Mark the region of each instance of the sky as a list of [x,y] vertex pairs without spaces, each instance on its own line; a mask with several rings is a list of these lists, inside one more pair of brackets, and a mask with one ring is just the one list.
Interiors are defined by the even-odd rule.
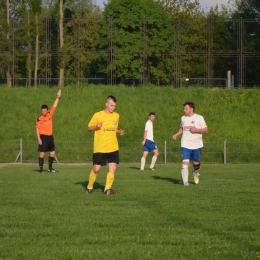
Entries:
[[[228,0],[199,0],[201,7],[205,9],[205,11],[210,10],[208,9],[212,6],[215,6],[217,3],[220,7],[222,4],[226,5],[228,4]],[[103,7],[103,2],[107,3],[107,1],[105,0],[96,0],[96,4],[100,6],[102,9]]]

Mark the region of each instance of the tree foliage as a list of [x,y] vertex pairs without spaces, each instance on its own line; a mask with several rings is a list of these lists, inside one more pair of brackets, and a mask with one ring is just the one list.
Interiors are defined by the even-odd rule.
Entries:
[[[120,77],[123,83],[125,78],[133,78],[140,79],[143,77],[150,81],[152,78],[156,79],[161,78],[166,80],[166,76],[164,68],[165,63],[164,60],[166,56],[164,54],[169,50],[172,40],[172,33],[169,19],[167,19],[167,15],[159,5],[150,0],[113,0],[105,6],[104,15],[106,19],[100,25],[100,38],[97,44],[98,48],[105,51],[110,44],[110,53],[115,56],[115,69],[118,77]],[[110,61],[108,56],[103,55],[101,69],[107,73],[105,64]]]
[[[117,79],[117,83],[125,83],[134,82],[142,84],[150,82],[159,85],[171,84],[185,77],[203,78],[218,77],[225,78],[227,70],[231,69],[235,74],[243,59],[247,65],[246,75],[254,84],[260,81],[259,66],[260,54],[260,2],[256,0],[233,0],[233,8],[214,6],[207,13],[203,11],[198,0],[109,0],[103,12],[90,0],[62,0],[63,6],[59,10],[59,0],[25,0],[21,1],[8,0],[0,2],[0,78],[11,77],[13,84],[17,84],[16,78],[23,78],[29,87],[33,81],[37,86],[37,78],[44,78],[44,83],[48,83],[49,78],[58,78],[64,73],[65,79],[72,79],[79,84],[83,82],[82,79],[90,75],[99,75],[112,77]],[[10,18],[6,17],[10,12]]]

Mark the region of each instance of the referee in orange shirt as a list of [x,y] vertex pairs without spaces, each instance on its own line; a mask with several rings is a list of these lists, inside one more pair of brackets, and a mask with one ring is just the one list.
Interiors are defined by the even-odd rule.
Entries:
[[52,168],[53,161],[55,156],[55,148],[54,139],[52,133],[52,117],[55,111],[59,101],[61,95],[61,91],[60,89],[57,93],[57,97],[51,109],[52,110],[48,110],[48,106],[46,105],[42,105],[41,110],[41,115],[37,118],[36,125],[36,132],[38,140],[39,147],[38,148],[39,153],[40,151],[39,157],[39,161],[40,173],[44,172],[43,171],[44,159],[45,153],[49,151],[50,152],[49,157],[48,163],[49,165],[48,172],[52,172],[53,173],[57,172],[56,170]]

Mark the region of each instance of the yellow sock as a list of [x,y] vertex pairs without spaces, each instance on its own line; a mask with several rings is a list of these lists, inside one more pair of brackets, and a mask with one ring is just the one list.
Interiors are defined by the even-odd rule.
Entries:
[[114,179],[114,175],[116,174],[109,172],[108,171],[106,179],[106,183],[104,191],[109,190],[107,189],[111,189]]
[[95,181],[97,177],[97,174],[94,173],[92,169],[89,176],[89,181],[87,187],[89,189],[93,189],[93,186]]

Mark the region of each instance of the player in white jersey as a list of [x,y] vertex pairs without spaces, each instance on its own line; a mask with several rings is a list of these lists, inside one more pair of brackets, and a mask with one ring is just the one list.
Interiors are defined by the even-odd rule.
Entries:
[[189,185],[188,180],[188,173],[189,161],[192,160],[193,166],[193,175],[195,184],[199,183],[199,174],[201,154],[201,149],[203,146],[202,134],[208,133],[208,128],[203,117],[204,116],[199,115],[195,113],[195,104],[192,102],[187,102],[183,104],[184,110],[184,115],[181,119],[181,123],[179,131],[172,136],[173,139],[176,140],[178,136],[182,134],[181,145],[181,151],[183,164],[182,165],[182,177],[184,185],[187,186]]
[[148,156],[149,152],[154,152],[154,157],[153,155],[152,160],[150,166],[150,170],[155,170],[154,166],[156,162],[159,152],[157,147],[154,141],[153,128],[153,122],[155,119],[155,114],[154,112],[150,112],[149,116],[149,120],[146,122],[145,127],[144,134],[144,138],[142,142],[143,148],[143,155],[141,159],[141,165],[140,170],[144,170],[145,165],[147,156]]

